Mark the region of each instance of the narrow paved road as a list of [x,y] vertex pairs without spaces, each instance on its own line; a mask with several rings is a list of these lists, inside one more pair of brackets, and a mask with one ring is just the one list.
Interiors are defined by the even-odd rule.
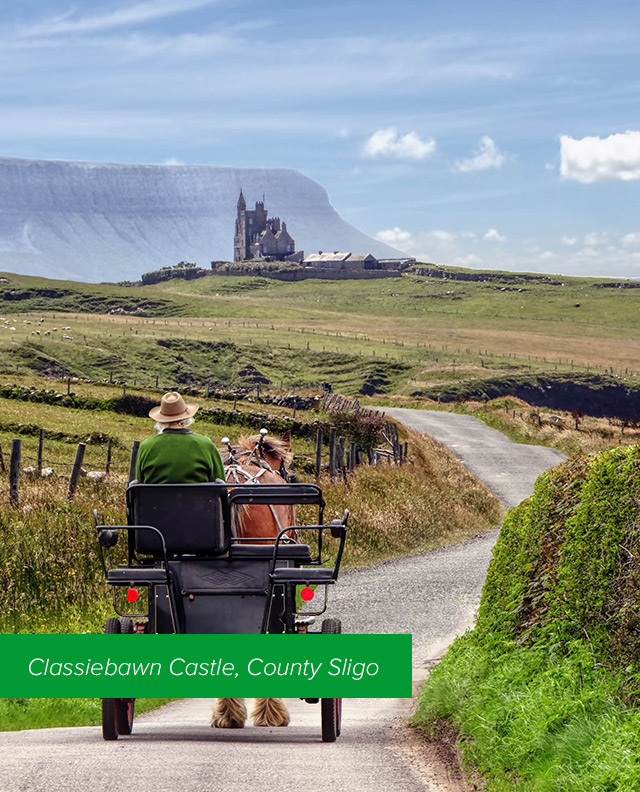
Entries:
[[566,458],[561,452],[543,446],[516,444],[500,432],[488,427],[481,421],[471,416],[437,411],[396,408],[378,408],[385,410],[386,414],[405,424],[408,428],[429,434],[450,449],[476,477],[485,483],[508,508],[517,505],[532,493],[535,481],[541,472],[558,464]]
[[[335,744],[321,744],[319,706],[291,700],[292,725],[286,729],[213,730],[207,725],[211,699],[180,701],[135,720],[134,735],[109,744],[102,741],[99,728],[56,729],[26,732],[0,733],[0,792],[129,792],[255,792],[343,792],[440,792],[442,783],[421,760],[419,748],[403,721],[411,709],[411,700],[348,700],[344,703],[343,734]],[[395,560],[343,575],[331,598],[331,611],[342,619],[345,632],[414,633],[414,675],[417,681],[424,677],[425,669],[440,656],[452,639],[471,625],[497,531],[490,532],[456,545],[419,556]],[[438,412],[386,410],[412,428],[428,432],[450,447],[472,471],[489,485],[509,507],[530,495],[535,478],[544,470],[562,460],[561,454],[546,448],[515,445],[471,417]]]

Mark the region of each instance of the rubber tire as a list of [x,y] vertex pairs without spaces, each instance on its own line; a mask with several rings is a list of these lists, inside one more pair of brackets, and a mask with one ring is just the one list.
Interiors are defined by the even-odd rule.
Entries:
[[116,722],[117,730],[120,735],[129,735],[132,733],[134,716],[135,699],[116,699]]
[[[335,698],[323,699],[321,701],[322,742],[334,742],[341,733],[342,703],[342,699]],[[340,620],[330,618],[323,621],[321,629],[321,634],[341,634],[342,629]]]
[[[118,739],[117,715],[118,711],[118,699],[102,699],[102,735],[104,740],[111,741]],[[105,624],[104,631],[105,634],[121,634],[121,624],[119,619],[115,618],[108,618]]]
[[120,630],[121,634],[133,634],[134,630],[134,626],[133,621],[130,617],[121,617],[120,622],[121,627]]

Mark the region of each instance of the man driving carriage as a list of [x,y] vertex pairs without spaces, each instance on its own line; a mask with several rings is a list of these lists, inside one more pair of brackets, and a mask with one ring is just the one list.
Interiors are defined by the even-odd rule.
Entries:
[[221,456],[210,438],[193,432],[190,428],[199,405],[194,403],[186,404],[182,396],[176,392],[170,392],[163,395],[160,406],[150,409],[149,415],[155,422],[158,435],[145,439],[140,445],[136,463],[136,478],[142,484],[196,483],[212,482],[218,479],[224,481],[225,473]]

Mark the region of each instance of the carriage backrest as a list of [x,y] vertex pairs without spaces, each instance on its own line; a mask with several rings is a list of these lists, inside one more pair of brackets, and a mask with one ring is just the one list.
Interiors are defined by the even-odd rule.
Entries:
[[[129,525],[149,525],[155,527],[163,534],[168,555],[220,555],[228,552],[231,534],[227,485],[222,483],[178,484],[144,484],[132,483],[127,490],[127,516]],[[150,531],[134,531],[130,550],[142,555],[163,556],[160,539]]]

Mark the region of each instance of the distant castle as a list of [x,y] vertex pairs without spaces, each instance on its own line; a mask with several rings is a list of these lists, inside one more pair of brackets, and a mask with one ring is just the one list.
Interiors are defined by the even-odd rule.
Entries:
[[285,222],[281,222],[280,218],[267,218],[268,213],[264,206],[264,202],[256,202],[254,210],[247,210],[246,200],[241,190],[237,205],[237,217],[235,226],[234,247],[234,262],[263,258],[268,261],[277,260],[302,261],[304,255],[302,251],[295,252],[295,242],[288,232]]

